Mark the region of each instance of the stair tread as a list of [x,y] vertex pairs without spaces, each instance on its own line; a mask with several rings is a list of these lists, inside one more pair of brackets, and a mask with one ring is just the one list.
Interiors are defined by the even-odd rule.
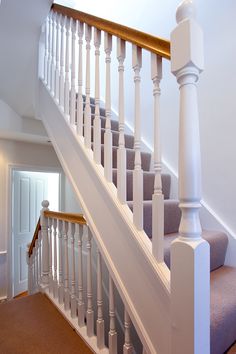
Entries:
[[[202,232],[202,236],[210,245],[210,267],[211,271],[212,271],[220,267],[224,264],[225,259],[225,255],[228,243],[228,239],[227,235],[223,232],[219,231],[207,230],[203,230]],[[164,240],[164,256],[165,262],[170,269],[170,248],[171,242],[179,236],[179,235],[178,231],[177,233],[166,234]]]
[[232,344],[235,340],[236,336],[236,281],[236,268],[227,266],[222,266],[216,270],[211,273],[211,299],[210,297],[211,305],[211,354],[221,354],[225,352]]

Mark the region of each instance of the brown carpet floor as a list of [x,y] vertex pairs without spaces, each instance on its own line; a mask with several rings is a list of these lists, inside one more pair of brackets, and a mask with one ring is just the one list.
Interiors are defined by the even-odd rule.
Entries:
[[79,336],[68,323],[45,295],[39,293],[34,295],[21,298],[0,304],[0,321],[1,325],[0,336],[0,354],[54,354],[92,354],[90,350]]

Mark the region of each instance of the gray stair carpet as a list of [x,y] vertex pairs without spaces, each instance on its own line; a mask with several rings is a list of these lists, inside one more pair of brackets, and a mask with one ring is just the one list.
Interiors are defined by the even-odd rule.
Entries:
[[[228,241],[227,235],[219,231],[211,231],[203,230],[202,236],[210,245],[211,288],[211,354],[223,354],[229,349],[231,354],[234,347],[230,348],[236,340],[236,269],[224,265]],[[181,214],[178,205],[178,201],[170,199],[170,194],[171,180],[169,175],[163,173],[162,178],[162,182],[164,198],[164,231],[165,235],[164,240],[164,261],[170,269],[170,246],[172,241],[177,237]],[[152,239],[152,197],[154,185],[154,173],[150,171],[151,161],[151,154],[147,152],[141,152],[142,166],[144,173],[144,190],[144,201],[143,205],[144,219],[144,229],[148,237]],[[127,154],[127,202],[132,211],[133,205],[133,186],[132,171],[134,168],[134,161],[135,153],[133,148],[134,140],[134,136],[125,134],[125,142]],[[113,136],[113,183],[117,186],[117,154],[119,135],[119,123],[115,120],[111,120],[111,128]],[[102,166],[104,159],[104,148],[105,116],[105,109],[100,109],[101,118]],[[93,99],[91,99],[92,123],[93,124],[95,108]],[[92,129],[92,141],[93,139],[93,127]]]

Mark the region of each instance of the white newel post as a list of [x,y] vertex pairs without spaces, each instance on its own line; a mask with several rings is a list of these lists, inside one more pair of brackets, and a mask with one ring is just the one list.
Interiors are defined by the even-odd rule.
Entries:
[[199,213],[201,194],[201,175],[200,152],[197,94],[196,83],[203,68],[203,38],[202,31],[195,19],[195,11],[192,1],[186,0],[178,7],[176,16],[178,25],[171,34],[171,60],[172,72],[176,77],[180,87],[179,161],[179,196],[182,215],[179,231],[179,237],[172,243],[171,250],[171,300],[172,322],[172,353],[179,354],[210,354],[210,303],[209,299],[210,289],[209,244],[201,238],[201,227],[199,219]]
[[49,283],[49,248],[48,227],[48,219],[44,216],[44,212],[50,209],[48,209],[49,203],[46,199],[42,203],[42,207],[40,215],[41,234],[42,242],[42,283],[41,287],[42,289],[48,287]]

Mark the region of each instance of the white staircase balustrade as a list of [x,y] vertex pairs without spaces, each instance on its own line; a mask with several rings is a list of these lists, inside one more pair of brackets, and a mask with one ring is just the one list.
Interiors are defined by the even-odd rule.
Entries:
[[59,98],[60,74],[60,48],[61,30],[62,16],[61,14],[56,17],[56,40],[55,38],[56,46],[56,59],[55,78],[55,84],[54,95],[55,99],[59,104]]
[[49,47],[49,15],[46,19],[45,24],[45,45],[44,62],[44,82],[46,86],[48,82],[48,66],[49,50],[48,45]]
[[171,34],[171,65],[172,73],[176,76],[180,91],[179,138],[179,204],[182,214],[179,230],[179,236],[171,245],[171,305],[173,326],[172,331],[172,345],[176,353],[186,354],[191,353],[200,354],[210,354],[210,275],[209,252],[209,244],[201,236],[202,232],[199,217],[199,212],[201,196],[201,178],[200,145],[198,110],[196,83],[203,68],[203,39],[202,32],[195,18],[195,9],[192,1],[186,0],[179,7],[176,14],[177,26]]
[[51,71],[51,81],[50,86],[52,95],[54,96],[55,94],[55,79],[56,61],[56,39],[55,41],[56,35],[56,30],[57,14],[55,13],[53,13],[51,18],[52,24],[52,54]]
[[163,262],[164,256],[164,201],[164,197],[162,191],[161,168],[161,143],[160,120],[160,83],[162,76],[162,58],[152,52],[151,57],[151,76],[153,83],[154,111],[154,170],[155,174],[154,185],[154,191],[152,199],[152,216],[153,214],[152,223],[152,250],[154,255],[158,262]]
[[[59,111],[55,84],[54,101],[47,91],[54,92],[51,86],[54,49],[53,40],[59,41],[53,36],[52,13],[48,17],[48,35],[45,33],[44,84],[40,82],[40,99],[44,123],[64,169],[72,183],[79,199],[89,227],[76,223],[72,226],[70,222],[71,258],[70,267],[68,260],[68,221],[61,219],[57,222],[58,244],[58,257],[56,257],[58,277],[54,277],[58,290],[58,298],[54,292],[48,295],[56,304],[92,348],[114,354],[118,352],[118,331],[115,324],[114,286],[116,286],[124,304],[124,328],[125,340],[122,346],[123,353],[129,354],[135,351],[134,343],[131,343],[131,326],[135,327],[143,346],[143,353],[185,354],[209,354],[209,246],[201,237],[199,214],[201,194],[200,171],[200,155],[196,83],[203,68],[203,51],[201,30],[195,19],[192,1],[185,0],[177,10],[177,26],[171,34],[171,71],[176,76],[180,91],[179,159],[179,204],[182,215],[178,239],[171,245],[171,272],[164,263],[164,198],[162,188],[160,92],[163,58],[169,58],[165,51],[155,49],[160,41],[118,25],[114,32],[109,22],[76,11],[74,18],[64,17],[67,13],[59,5],[53,5],[53,12],[61,11],[60,27],[56,18],[60,39]],[[143,210],[148,204],[144,203],[143,181],[146,175],[141,147],[142,128],[141,113],[141,76],[143,48],[151,53],[151,75],[153,96],[154,168],[154,190],[152,198],[152,242],[146,237]],[[124,60],[132,55],[132,67],[134,75],[134,143],[133,204],[127,201],[126,179],[130,176],[131,161],[126,157],[133,152],[126,145],[125,134],[125,97]],[[52,242],[48,243],[48,221],[42,215],[42,260],[42,277],[38,277],[39,289],[47,289],[50,285],[50,249]],[[119,83],[118,109],[119,127],[118,148],[112,146],[118,135],[112,132],[111,107],[112,85]],[[106,263],[109,273],[109,314],[110,324],[109,333],[105,333],[105,313],[102,268],[102,260]],[[117,77],[113,76],[111,56],[113,39],[117,41],[116,57],[118,61]],[[102,133],[102,88],[105,92],[105,122],[104,147],[101,143]],[[92,246],[96,242],[98,247],[96,277],[93,277]],[[104,34],[105,64],[99,61],[102,34]],[[91,98],[91,74],[95,73],[95,98]],[[87,248],[87,267],[83,267],[83,243]],[[117,193],[112,183],[114,171],[117,173]],[[29,258],[29,272],[34,284],[33,269]],[[94,278],[97,282],[97,297],[93,292]],[[90,47],[92,38],[94,45],[94,58]],[[92,106],[95,112],[94,123],[92,128]],[[88,227],[87,244],[83,234]],[[133,39],[132,35],[141,36],[142,40]],[[132,53],[128,53],[129,48],[128,41],[132,46]],[[112,170],[117,161],[117,172]],[[62,232],[65,237],[62,247]],[[56,53],[56,74],[58,57]],[[97,306],[97,319],[94,311]],[[83,67],[83,57],[86,63]]]
[[49,219],[48,222],[48,226],[49,244],[49,291],[52,292],[53,290],[53,280],[52,263],[52,258],[53,260],[52,253],[52,222],[53,222],[52,219]]

